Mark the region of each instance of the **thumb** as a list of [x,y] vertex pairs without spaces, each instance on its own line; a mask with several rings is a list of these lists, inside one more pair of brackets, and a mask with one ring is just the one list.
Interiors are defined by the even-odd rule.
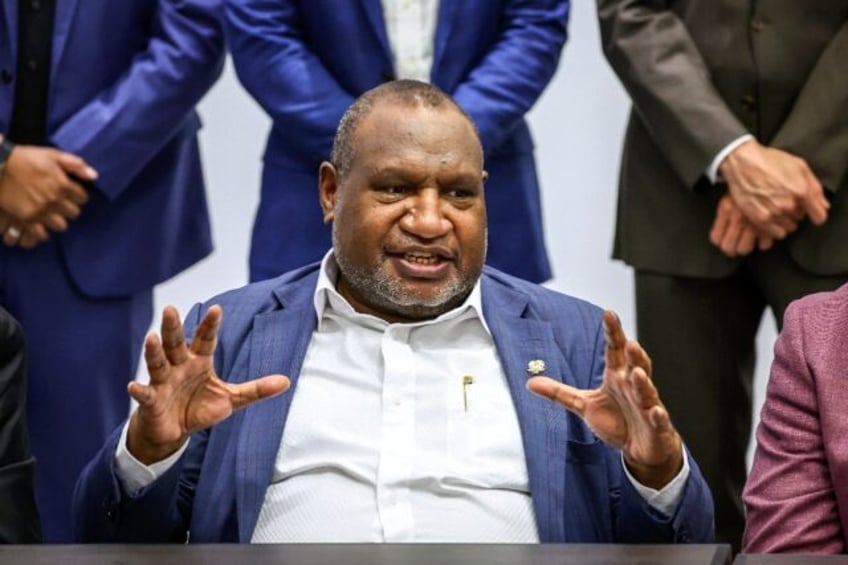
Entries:
[[58,157],[58,162],[65,172],[73,175],[85,181],[93,181],[97,179],[98,175],[97,171],[86,163],[82,158],[67,152],[59,152]]
[[569,410],[582,417],[585,411],[585,403],[579,391],[573,387],[558,382],[548,377],[532,377],[527,381],[526,386],[528,390],[538,395],[549,399],[559,404]]
[[245,383],[237,384],[231,384],[230,389],[233,409],[237,410],[247,406],[255,402],[278,395],[286,391],[290,386],[290,380],[286,376],[277,374],[265,376]]

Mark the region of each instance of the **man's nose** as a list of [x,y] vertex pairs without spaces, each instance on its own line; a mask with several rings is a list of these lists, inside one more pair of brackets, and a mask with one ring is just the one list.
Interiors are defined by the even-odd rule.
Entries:
[[448,233],[452,226],[444,212],[444,203],[437,191],[428,191],[412,200],[409,207],[400,224],[402,229],[407,232],[422,238],[431,239],[440,237]]

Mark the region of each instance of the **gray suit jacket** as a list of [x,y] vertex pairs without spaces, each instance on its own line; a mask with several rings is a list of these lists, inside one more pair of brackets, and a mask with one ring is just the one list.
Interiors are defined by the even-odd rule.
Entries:
[[848,147],[848,3],[830,0],[769,0],[597,0],[603,44],[607,58],[634,102],[623,151],[614,256],[639,269],[675,275],[716,278],[730,274],[741,260],[727,258],[707,240],[722,188],[710,186],[703,173],[722,147],[748,131],[765,144],[783,149],[806,159],[831,196],[832,212],[826,225],[817,229],[806,222],[786,241],[791,255],[800,266],[816,274],[848,273],[848,196],[845,191]]

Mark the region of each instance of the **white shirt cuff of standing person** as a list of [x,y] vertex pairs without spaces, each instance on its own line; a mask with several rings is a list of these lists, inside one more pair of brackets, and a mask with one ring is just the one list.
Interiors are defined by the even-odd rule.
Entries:
[[723,180],[720,176],[719,171],[719,167],[726,157],[742,144],[755,138],[750,134],[745,134],[732,141],[719,152],[710,164],[705,174],[712,184],[715,184]]
[[[167,458],[148,466],[137,460],[127,449],[126,442],[128,427],[128,422],[124,427],[116,450],[115,459],[117,474],[127,492],[132,496],[164,474],[174,465],[188,447],[188,439],[181,448]],[[624,462],[623,455],[621,463],[627,477],[636,490],[649,505],[664,515],[669,516],[673,515],[683,495],[684,488],[690,472],[687,453],[684,448],[683,457],[683,464],[680,471],[669,483],[659,490],[642,485],[631,475]]]

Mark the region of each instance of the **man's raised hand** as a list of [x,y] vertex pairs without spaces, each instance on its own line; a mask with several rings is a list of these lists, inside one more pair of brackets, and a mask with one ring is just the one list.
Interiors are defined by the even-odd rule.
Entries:
[[658,489],[663,487],[677,475],[683,464],[682,440],[672,425],[669,415],[662,403],[650,377],[652,369],[650,359],[642,347],[635,341],[627,340],[617,316],[612,311],[605,311],[603,319],[606,337],[605,368],[601,387],[590,390],[578,389],[546,377],[534,377],[528,380],[527,387],[530,391],[552,400],[580,416],[601,440],[622,450],[626,462],[635,479],[644,485]]
[[277,395],[288,389],[290,380],[282,375],[272,375],[237,384],[222,381],[215,372],[212,360],[223,311],[216,304],[210,308],[196,329],[191,345],[187,345],[179,315],[174,307],[168,306],[162,311],[161,338],[154,333],[148,334],[144,346],[144,355],[150,379],[147,385],[132,381],[128,386],[128,393],[140,404],[130,420],[127,438],[127,449],[137,459],[146,465],[162,460],[179,449],[193,432],[209,427],[229,417],[233,412],[257,401]]

